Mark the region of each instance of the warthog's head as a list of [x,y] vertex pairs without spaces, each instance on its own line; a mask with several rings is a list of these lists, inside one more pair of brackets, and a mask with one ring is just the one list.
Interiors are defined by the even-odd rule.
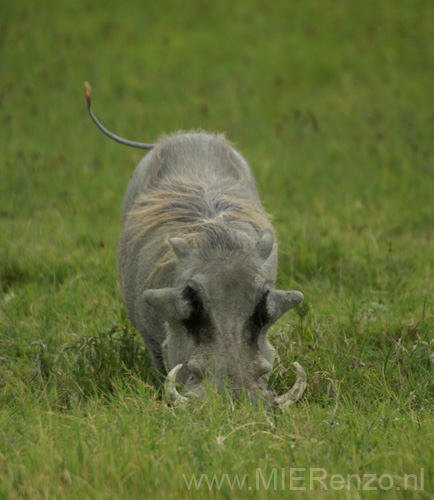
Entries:
[[[275,290],[264,269],[275,257],[274,235],[267,229],[262,234],[252,255],[237,255],[207,260],[197,254],[183,238],[175,238],[168,240],[185,271],[185,280],[179,287],[147,290],[144,294],[145,301],[152,306],[166,323],[167,337],[162,349],[168,374],[166,386],[172,400],[179,403],[193,393],[199,396],[205,391],[205,381],[221,392],[228,390],[237,398],[243,392],[251,402],[261,401],[272,406],[288,406],[301,397],[306,386],[306,377],[301,367],[296,362],[297,382],[287,394],[279,397],[267,389],[267,381],[273,366],[275,351],[267,339],[267,330],[279,317],[302,301],[304,296],[300,292]],[[174,381],[185,386],[185,395],[180,395],[175,387]]]

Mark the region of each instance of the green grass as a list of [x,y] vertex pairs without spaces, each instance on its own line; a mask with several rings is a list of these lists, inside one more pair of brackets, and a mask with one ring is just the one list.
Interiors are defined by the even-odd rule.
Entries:
[[[250,498],[434,498],[434,182],[433,3],[425,0],[343,1],[320,0],[260,2],[256,0],[207,2],[203,0],[116,3],[95,1],[2,2],[0,14],[0,498]],[[282,392],[294,381],[292,362],[298,360],[308,373],[309,385],[305,399],[286,414],[274,414],[241,402],[236,408],[213,394],[183,411],[168,408],[153,387],[148,354],[127,319],[116,281],[116,255],[122,198],[132,171],[142,153],[116,145],[102,136],[88,119],[83,92],[85,79],[94,87],[94,112],[108,128],[125,137],[148,142],[178,129],[202,129],[226,133],[251,163],[265,207],[272,214],[280,245],[278,286],[303,290],[305,303],[281,319],[269,334],[281,355],[270,380],[271,387]],[[220,483],[187,487],[195,474]],[[325,469],[328,478],[309,483],[310,476],[321,477]]]

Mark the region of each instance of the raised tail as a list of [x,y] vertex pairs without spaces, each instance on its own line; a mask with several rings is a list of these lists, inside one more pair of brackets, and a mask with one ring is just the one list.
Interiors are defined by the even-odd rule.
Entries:
[[92,89],[89,83],[85,81],[84,86],[84,90],[87,103],[88,111],[90,116],[99,129],[106,135],[117,142],[127,146],[146,150],[150,150],[154,148],[154,144],[148,144],[136,142],[124,139],[112,133],[103,126],[97,119],[93,113],[91,109],[92,93]]

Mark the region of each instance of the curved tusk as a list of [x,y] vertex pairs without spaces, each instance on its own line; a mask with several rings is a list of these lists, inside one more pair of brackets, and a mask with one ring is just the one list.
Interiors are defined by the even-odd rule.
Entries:
[[182,364],[179,364],[171,370],[167,376],[165,383],[165,394],[167,398],[172,404],[177,405],[181,405],[185,404],[188,400],[188,398],[179,394],[176,388],[176,378],[177,374],[182,367]]
[[294,385],[288,392],[283,395],[279,396],[275,398],[275,402],[278,407],[282,409],[286,409],[294,403],[301,399],[302,396],[307,387],[307,378],[305,373],[302,367],[297,361],[293,363],[296,369],[297,377],[296,381]]

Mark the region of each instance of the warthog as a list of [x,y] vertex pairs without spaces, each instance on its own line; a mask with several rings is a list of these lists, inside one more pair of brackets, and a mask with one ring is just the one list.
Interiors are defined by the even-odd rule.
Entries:
[[[274,290],[277,266],[277,247],[271,223],[261,204],[251,171],[245,159],[222,136],[205,133],[180,133],[163,138],[155,145],[136,143],[119,138],[100,125],[91,111],[91,89],[86,83],[85,90],[90,115],[103,132],[119,142],[151,151],[141,161],[131,177],[122,206],[122,228],[118,256],[118,269],[120,286],[130,320],[140,333],[150,353],[158,384],[165,382],[167,391],[174,402],[185,402],[191,394],[202,395],[205,389],[205,381],[221,392],[227,389],[236,397],[243,392],[251,402],[263,401],[274,407],[286,408],[301,397],[306,387],[306,376],[300,365],[296,362],[297,379],[293,389],[279,397],[266,387],[276,353],[267,339],[267,330],[281,316],[303,300],[302,292]],[[179,394],[174,382],[184,388],[184,395]]]

